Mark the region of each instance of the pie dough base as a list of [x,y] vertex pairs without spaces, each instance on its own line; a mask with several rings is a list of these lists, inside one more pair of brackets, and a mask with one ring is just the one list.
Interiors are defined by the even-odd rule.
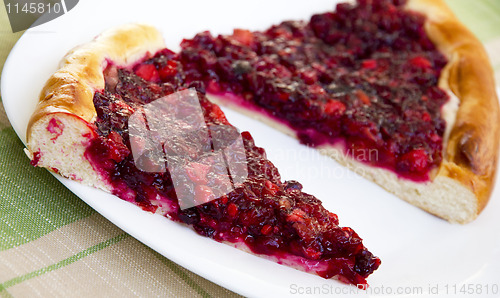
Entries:
[[[111,192],[113,188],[107,182],[109,177],[93,168],[91,164],[83,155],[88,145],[90,135],[95,136],[95,128],[93,124],[97,116],[93,101],[95,91],[103,90],[105,86],[103,72],[110,61],[119,66],[127,66],[157,52],[165,47],[162,35],[153,27],[139,24],[130,24],[113,29],[107,30],[92,41],[77,47],[72,50],[63,58],[57,71],[49,78],[41,92],[40,99],[35,111],[31,117],[27,129],[27,148],[26,153],[30,159],[35,160],[37,166],[44,167],[63,176],[106,191]],[[50,132],[49,126],[53,118],[64,126],[60,136]]]

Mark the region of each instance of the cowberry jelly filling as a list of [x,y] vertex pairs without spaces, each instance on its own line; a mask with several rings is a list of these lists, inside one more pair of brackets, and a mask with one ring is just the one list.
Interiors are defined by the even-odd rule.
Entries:
[[[302,185],[295,181],[282,182],[278,170],[267,158],[264,150],[256,146],[250,134],[244,131],[240,136],[244,150],[245,178],[237,182],[234,175],[231,179],[234,187],[230,192],[217,196],[213,186],[228,176],[206,157],[203,162],[191,161],[196,158],[203,157],[219,149],[217,143],[203,142],[197,138],[206,138],[204,134],[194,134],[178,139],[167,148],[172,158],[189,155],[190,159],[184,165],[186,185],[190,185],[195,203],[190,208],[181,208],[168,163],[155,171],[158,162],[140,139],[130,137],[129,117],[157,99],[192,88],[196,88],[204,120],[212,139],[224,139],[216,134],[230,135],[238,132],[228,122],[219,107],[207,100],[203,88],[203,82],[184,79],[183,66],[169,50],[163,50],[152,58],[127,68],[120,68],[111,64],[105,71],[106,89],[95,93],[94,102],[97,113],[96,127],[98,135],[84,153],[95,169],[110,181],[114,194],[141,207],[147,211],[159,213],[179,222],[189,225],[199,234],[223,242],[245,247],[254,253],[267,256],[271,259],[328,278],[335,277],[347,283],[367,285],[365,278],[378,268],[381,261],[365,248],[360,237],[351,229],[339,226],[337,216],[324,208],[318,199],[301,191]],[[132,148],[142,147],[139,158],[134,159]],[[164,122],[172,122],[168,114],[163,114]],[[199,148],[198,144],[207,144],[205,148]]]
[[[403,9],[405,0],[361,0],[356,4],[342,3],[337,5],[336,11],[314,15],[308,22],[287,21],[259,33],[236,29],[232,35],[215,37],[204,31],[191,39],[182,41],[179,57],[187,81],[204,81],[208,93],[223,96],[246,107],[251,107],[284,124],[295,131],[301,142],[310,146],[341,145],[347,154],[365,163],[391,170],[402,177],[416,181],[428,181],[431,177],[431,171],[439,166],[442,160],[443,138],[446,123],[441,116],[441,108],[448,100],[448,95],[437,86],[441,71],[447,61],[428,38],[424,29],[424,16]],[[364,150],[376,150],[376,154],[351,154]]]

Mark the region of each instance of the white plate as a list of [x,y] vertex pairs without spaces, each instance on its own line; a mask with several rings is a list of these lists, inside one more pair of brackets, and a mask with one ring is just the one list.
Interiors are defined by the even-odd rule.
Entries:
[[[461,286],[466,283],[465,290],[490,294],[500,282],[500,195],[498,186],[487,208],[477,220],[465,226],[450,224],[407,204],[313,150],[300,145],[294,140],[257,122],[225,109],[231,123],[242,130],[250,130],[258,145],[266,148],[269,158],[278,166],[284,179],[294,179],[302,182],[306,191],[320,198],[328,209],[338,213],[342,225],[354,228],[364,239],[365,246],[382,259],[382,265],[368,280],[371,286],[365,294],[376,296],[414,296],[419,293],[435,292],[437,284],[439,294],[460,293]],[[209,30],[215,33],[230,33],[234,27],[261,29],[285,19],[308,19],[313,13],[325,11],[333,7],[332,0],[316,1],[284,0],[239,2],[235,1],[161,1],[109,1],[83,0],[72,10],[58,19],[27,31],[18,42],[6,62],[2,78],[2,97],[9,119],[20,138],[25,142],[25,129],[43,84],[54,70],[62,56],[75,45],[88,41],[100,32],[112,26],[129,22],[147,22],[162,29],[168,47],[176,51],[183,36],[189,38],[197,32]],[[335,280],[326,280],[270,262],[200,236],[189,229],[161,217],[150,214],[109,194],[57,177],[61,182],[88,204],[119,227],[168,258],[190,270],[218,284],[246,296],[277,297],[313,292],[316,296],[343,293],[347,296],[356,296],[356,290]]]

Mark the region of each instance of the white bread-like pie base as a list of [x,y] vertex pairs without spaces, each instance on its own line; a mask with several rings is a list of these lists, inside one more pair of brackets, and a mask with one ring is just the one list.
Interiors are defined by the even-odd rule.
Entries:
[[333,158],[342,165],[347,167],[355,172],[379,185],[391,193],[404,200],[430,213],[454,223],[466,223],[471,221],[476,218],[478,210],[478,202],[474,194],[468,189],[456,181],[446,176],[437,176],[433,181],[427,182],[414,182],[410,180],[400,178],[393,172],[382,168],[372,167],[366,165],[351,158],[338,149],[330,147],[326,148],[319,148],[321,153]]
[[[107,182],[107,177],[103,177],[100,173],[94,170],[91,164],[84,156],[85,151],[90,144],[90,142],[96,135],[93,128],[89,126],[86,122],[73,115],[65,113],[57,113],[49,116],[41,118],[32,129],[32,136],[31,140],[37,140],[35,144],[28,144],[28,148],[36,148],[35,154],[39,156],[34,156],[29,150],[25,149],[26,154],[33,160],[36,160],[36,165],[40,167],[45,167],[52,170],[65,177],[78,181],[87,185],[111,192],[111,187]],[[48,128],[52,126],[53,121],[57,122],[61,128],[60,133],[51,133]]]
[[[118,66],[126,66],[131,65],[149,55],[154,54],[165,47],[162,35],[153,27],[140,24],[129,24],[105,31],[90,42],[76,47],[72,50],[62,59],[59,69],[49,78],[40,94],[40,101],[28,124],[27,133],[27,148],[26,153],[31,160],[35,160],[37,166],[44,167],[63,176],[106,191],[111,192],[113,187],[108,183],[109,178],[94,169],[89,161],[85,158],[84,153],[90,143],[90,139],[97,136],[93,124],[97,116],[93,102],[94,93],[104,89],[105,85],[103,72],[110,61]],[[61,134],[51,132],[50,121],[62,124]]]

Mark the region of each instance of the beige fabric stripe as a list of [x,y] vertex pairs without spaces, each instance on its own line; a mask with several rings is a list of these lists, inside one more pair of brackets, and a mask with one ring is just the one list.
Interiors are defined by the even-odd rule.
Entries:
[[223,287],[217,285],[208,280],[185,269],[184,268],[179,266],[180,270],[185,272],[194,282],[202,288],[212,297],[222,298],[239,297],[243,297],[231,291],[230,291]]
[[0,103],[0,130],[2,130],[7,127],[11,126],[4,109],[4,107],[2,103]]
[[495,72],[495,78],[498,89],[500,86],[500,55],[497,54],[500,53],[500,38],[497,38],[485,44],[485,47],[490,59],[492,65]]
[[0,283],[7,281],[18,276],[26,274],[53,264],[72,256],[87,248],[112,238],[124,232],[97,213],[90,216],[67,225],[40,238],[17,247],[0,252]]
[[0,289],[0,297],[5,298],[10,298],[12,297],[10,293],[5,289]]
[[110,246],[67,266],[28,280],[7,289],[14,297],[97,297],[138,297],[200,297],[200,295],[188,285],[177,275],[170,270],[164,263],[160,262],[153,252],[133,238],[126,238],[118,243]]

